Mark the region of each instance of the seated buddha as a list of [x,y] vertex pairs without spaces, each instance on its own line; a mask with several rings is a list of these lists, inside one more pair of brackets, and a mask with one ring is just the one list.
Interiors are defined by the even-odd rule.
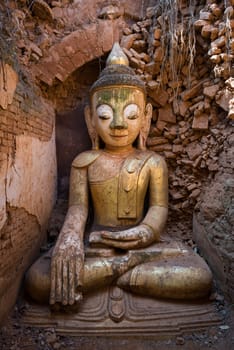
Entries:
[[[189,248],[171,238],[165,239],[162,234],[167,219],[168,209],[168,179],[166,163],[162,157],[153,152],[146,150],[146,141],[150,126],[152,111],[152,105],[146,102],[146,92],[144,84],[129,66],[127,58],[116,42],[107,60],[107,66],[90,89],[90,105],[85,108],[85,117],[92,144],[92,150],[81,153],[74,160],[71,168],[69,198],[69,208],[62,228],[54,248],[35,262],[29,270],[26,277],[26,288],[34,300],[64,307],[79,305],[89,292],[111,284],[129,292],[157,298],[190,299],[200,298],[209,294],[212,278],[209,268],[203,259]],[[93,212],[91,227],[87,228],[91,207]]]

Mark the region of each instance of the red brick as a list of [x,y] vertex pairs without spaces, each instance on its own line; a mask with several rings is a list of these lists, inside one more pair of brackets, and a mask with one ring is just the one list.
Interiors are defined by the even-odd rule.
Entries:
[[172,109],[171,105],[167,104],[165,107],[161,108],[158,110],[159,114],[158,119],[159,121],[163,121],[174,124],[176,123],[176,117],[172,110]]
[[193,118],[192,128],[196,130],[207,130],[208,128],[208,115],[206,114],[200,114],[202,115],[196,116]]

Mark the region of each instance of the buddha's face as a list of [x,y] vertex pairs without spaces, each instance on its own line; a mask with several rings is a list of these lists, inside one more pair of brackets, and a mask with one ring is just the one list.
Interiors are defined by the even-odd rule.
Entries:
[[101,90],[95,92],[92,97],[92,113],[94,126],[98,134],[107,147],[117,148],[115,149],[131,146],[138,136],[144,120],[145,112],[145,97],[142,91],[138,90],[137,88],[131,87],[112,86],[111,88],[104,88]]

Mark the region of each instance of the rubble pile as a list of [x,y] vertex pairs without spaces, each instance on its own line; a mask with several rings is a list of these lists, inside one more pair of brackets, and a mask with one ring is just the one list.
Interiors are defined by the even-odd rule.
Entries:
[[168,1],[163,2],[159,1],[157,6],[147,9],[146,18],[125,29],[121,44],[129,60],[131,65],[146,83],[149,100],[153,106],[153,120],[147,144],[149,149],[161,154],[166,158],[169,166],[170,205],[173,212],[191,212],[199,198],[204,183],[211,178],[221,167],[219,160],[219,155],[224,149],[224,139],[233,132],[228,127],[233,117],[233,88],[234,80],[231,76],[231,62],[233,58],[233,25],[234,21],[233,0],[225,6],[222,1],[209,0],[202,5],[199,1],[188,4],[183,1],[174,1],[174,7],[170,6],[173,1]]
[[43,57],[45,56],[48,50],[53,44],[61,39],[64,35],[59,30],[64,29],[65,25],[61,25],[61,22],[53,15],[53,8],[59,5],[61,9],[66,5],[65,1],[51,2],[51,8],[46,1],[42,0],[28,1],[20,0],[18,5],[16,2],[9,2],[9,8],[14,26],[14,34],[18,51],[18,59],[21,64],[29,68]]
[[234,46],[234,1],[232,0],[226,3],[222,2],[211,1],[208,4],[200,14],[200,18],[194,23],[195,28],[199,35],[200,44],[204,46],[208,49],[208,54],[210,62],[212,62],[214,75],[217,77],[222,77],[225,81],[225,86],[221,89],[217,89],[217,93],[215,97],[216,103],[228,113],[229,118],[234,119],[234,109],[233,107],[234,103],[233,92],[234,82],[228,77],[233,76]]

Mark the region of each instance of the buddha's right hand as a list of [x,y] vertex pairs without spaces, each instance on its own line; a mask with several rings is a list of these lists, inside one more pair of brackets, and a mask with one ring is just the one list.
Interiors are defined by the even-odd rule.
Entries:
[[80,240],[75,237],[68,237],[57,243],[55,247],[52,255],[51,270],[51,281],[50,304],[52,305],[56,303],[59,303],[63,305],[71,305],[78,304],[82,299],[82,294],[80,290],[83,282],[84,258],[84,253],[83,244]]

